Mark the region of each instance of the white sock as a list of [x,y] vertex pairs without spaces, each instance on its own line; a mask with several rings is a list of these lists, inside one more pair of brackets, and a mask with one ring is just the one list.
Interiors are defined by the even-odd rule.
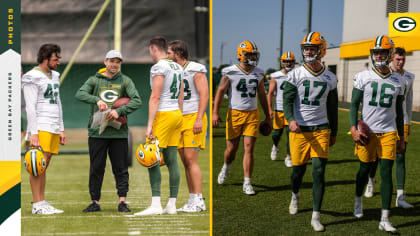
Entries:
[[294,197],[298,199],[300,195],[299,192],[297,193],[292,192],[292,197]]
[[356,201],[361,202],[362,201],[362,197],[360,196],[361,197],[357,196],[355,198]]
[[161,208],[161,198],[159,195],[158,197],[154,196],[156,197],[152,197],[152,206],[160,206]]
[[251,184],[251,178],[244,177],[244,184]]
[[368,184],[372,185],[373,183],[374,185],[374,178],[369,177]]
[[196,195],[199,197],[197,198],[202,199],[203,198],[202,195],[202,193],[200,193]]
[[171,205],[175,206],[176,204],[176,198],[169,198],[168,204],[166,205]]
[[390,210],[386,210],[382,209],[381,214],[381,221],[389,221],[388,219]]
[[231,167],[231,164],[224,163],[223,167],[221,168],[224,169],[225,171],[229,171]]
[[33,207],[36,208],[42,206],[44,201],[39,201],[41,202],[35,202],[33,203]]
[[195,198],[195,194],[191,193],[189,195],[189,199],[192,200]]
[[404,190],[402,189],[397,189],[397,198],[399,198],[399,197],[404,195]]
[[320,212],[318,211],[313,211],[312,216],[313,221],[314,219],[319,220],[320,218]]

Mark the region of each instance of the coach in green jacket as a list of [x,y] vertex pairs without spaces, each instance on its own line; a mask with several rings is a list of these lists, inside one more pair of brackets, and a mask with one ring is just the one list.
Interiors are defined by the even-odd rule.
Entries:
[[[129,189],[129,180],[128,167],[125,160],[128,153],[128,129],[127,124],[122,124],[119,130],[109,125],[104,129],[102,133],[99,132],[100,127],[91,127],[94,113],[98,111],[105,111],[111,108],[111,111],[106,115],[106,119],[111,120],[116,120],[121,116],[125,116],[131,113],[140,107],[141,103],[141,99],[135,86],[131,79],[120,72],[120,69],[123,58],[120,52],[115,50],[110,50],[106,55],[104,62],[106,67],[105,70],[99,70],[95,75],[90,77],[78,91],[75,96],[78,100],[91,104],[88,134],[89,138],[88,141],[90,160],[89,189],[92,202],[83,212],[92,212],[101,211],[99,202],[101,195],[101,188],[104,176],[107,153],[109,154],[113,173],[115,177],[118,194],[120,202],[118,208],[118,212],[130,212],[130,210],[125,202],[127,193]],[[114,110],[112,107],[115,101],[122,97],[129,97],[131,102]]]

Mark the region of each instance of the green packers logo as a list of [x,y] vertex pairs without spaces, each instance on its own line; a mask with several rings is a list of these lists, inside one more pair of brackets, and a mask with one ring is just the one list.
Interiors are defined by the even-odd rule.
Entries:
[[42,168],[46,168],[46,163],[44,158],[41,159],[41,164]]
[[413,19],[409,17],[399,17],[401,18],[397,18],[393,23],[393,27],[397,30],[401,32],[408,32],[412,30],[416,27],[416,21]]
[[28,168],[27,165],[26,159],[24,159],[24,165],[26,169]]
[[138,154],[141,160],[142,159],[143,161],[144,157],[144,152],[141,150],[139,150]]
[[246,43],[242,43],[241,45],[240,43],[240,48],[246,48]]
[[119,95],[117,91],[108,89],[110,90],[105,90],[101,92],[99,96],[104,102],[108,103],[112,103],[118,99]]

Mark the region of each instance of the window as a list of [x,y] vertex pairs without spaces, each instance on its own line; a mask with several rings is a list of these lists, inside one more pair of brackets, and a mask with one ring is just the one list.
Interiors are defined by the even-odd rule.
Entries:
[[409,0],[387,0],[386,9],[386,17],[388,17],[388,14],[391,13],[399,13],[408,12]]

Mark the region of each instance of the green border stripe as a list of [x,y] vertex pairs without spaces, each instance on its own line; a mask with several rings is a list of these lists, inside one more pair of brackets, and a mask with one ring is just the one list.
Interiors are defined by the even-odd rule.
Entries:
[[0,196],[0,210],[1,208],[0,215],[0,224],[1,224],[14,213],[21,208],[21,193],[20,195],[21,189],[21,183],[18,183],[13,187]]

